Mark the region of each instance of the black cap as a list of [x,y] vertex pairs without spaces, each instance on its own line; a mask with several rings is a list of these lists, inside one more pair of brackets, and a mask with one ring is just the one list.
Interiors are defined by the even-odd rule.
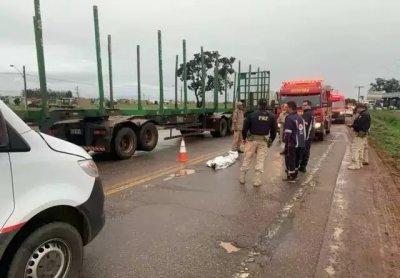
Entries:
[[267,100],[265,99],[259,99],[258,101],[258,105],[262,107],[266,107],[268,104]]

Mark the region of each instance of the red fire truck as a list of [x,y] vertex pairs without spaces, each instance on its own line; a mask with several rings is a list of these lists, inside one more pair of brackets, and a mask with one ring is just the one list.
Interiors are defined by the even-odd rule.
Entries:
[[332,122],[336,123],[340,123],[344,124],[345,122],[346,113],[345,102],[345,97],[342,93],[338,91],[334,91],[331,95],[332,107]]
[[303,101],[307,100],[311,101],[315,119],[314,126],[316,134],[316,138],[323,141],[327,133],[330,133],[330,130],[332,122],[332,103],[330,97],[332,89],[331,87],[324,84],[323,80],[295,80],[291,81],[283,81],[279,94],[279,101],[281,104],[293,101],[297,103],[298,111],[300,115],[302,113],[301,109]]

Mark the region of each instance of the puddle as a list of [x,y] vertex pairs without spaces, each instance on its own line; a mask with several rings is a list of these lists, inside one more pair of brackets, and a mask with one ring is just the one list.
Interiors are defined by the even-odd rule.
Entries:
[[179,177],[189,175],[196,173],[196,171],[192,169],[182,169],[178,171],[177,171],[174,176],[175,177]]
[[221,241],[219,245],[220,246],[225,249],[228,254],[235,252],[237,252],[241,249],[235,246],[230,242],[223,242]]

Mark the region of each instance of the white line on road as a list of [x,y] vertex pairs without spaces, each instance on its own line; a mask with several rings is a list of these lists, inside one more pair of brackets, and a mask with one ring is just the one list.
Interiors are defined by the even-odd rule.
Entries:
[[[333,196],[332,207],[328,221],[328,224],[331,220],[333,224],[333,230],[330,231],[331,235],[331,239],[329,247],[327,265],[323,268],[326,273],[332,278],[336,273],[335,266],[336,265],[340,250],[343,250],[345,246],[342,240],[342,235],[344,231],[344,227],[343,222],[347,215],[348,204],[344,197],[343,190],[347,182],[347,168],[351,161],[350,145],[348,143],[346,149],[343,160],[340,167]],[[347,143],[349,141],[347,135],[343,133],[341,135],[345,137]]]

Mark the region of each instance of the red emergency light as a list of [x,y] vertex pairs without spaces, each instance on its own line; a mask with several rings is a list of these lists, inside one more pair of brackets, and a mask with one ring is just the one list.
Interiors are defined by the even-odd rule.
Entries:
[[282,87],[291,86],[314,86],[312,87],[318,86],[322,86],[323,80],[317,79],[313,80],[301,80],[283,81],[282,83]]
[[286,81],[282,82],[281,91],[281,93],[288,94],[310,94],[317,93],[321,92],[321,91],[323,87],[323,80],[317,79],[314,79],[310,80],[300,80]]

